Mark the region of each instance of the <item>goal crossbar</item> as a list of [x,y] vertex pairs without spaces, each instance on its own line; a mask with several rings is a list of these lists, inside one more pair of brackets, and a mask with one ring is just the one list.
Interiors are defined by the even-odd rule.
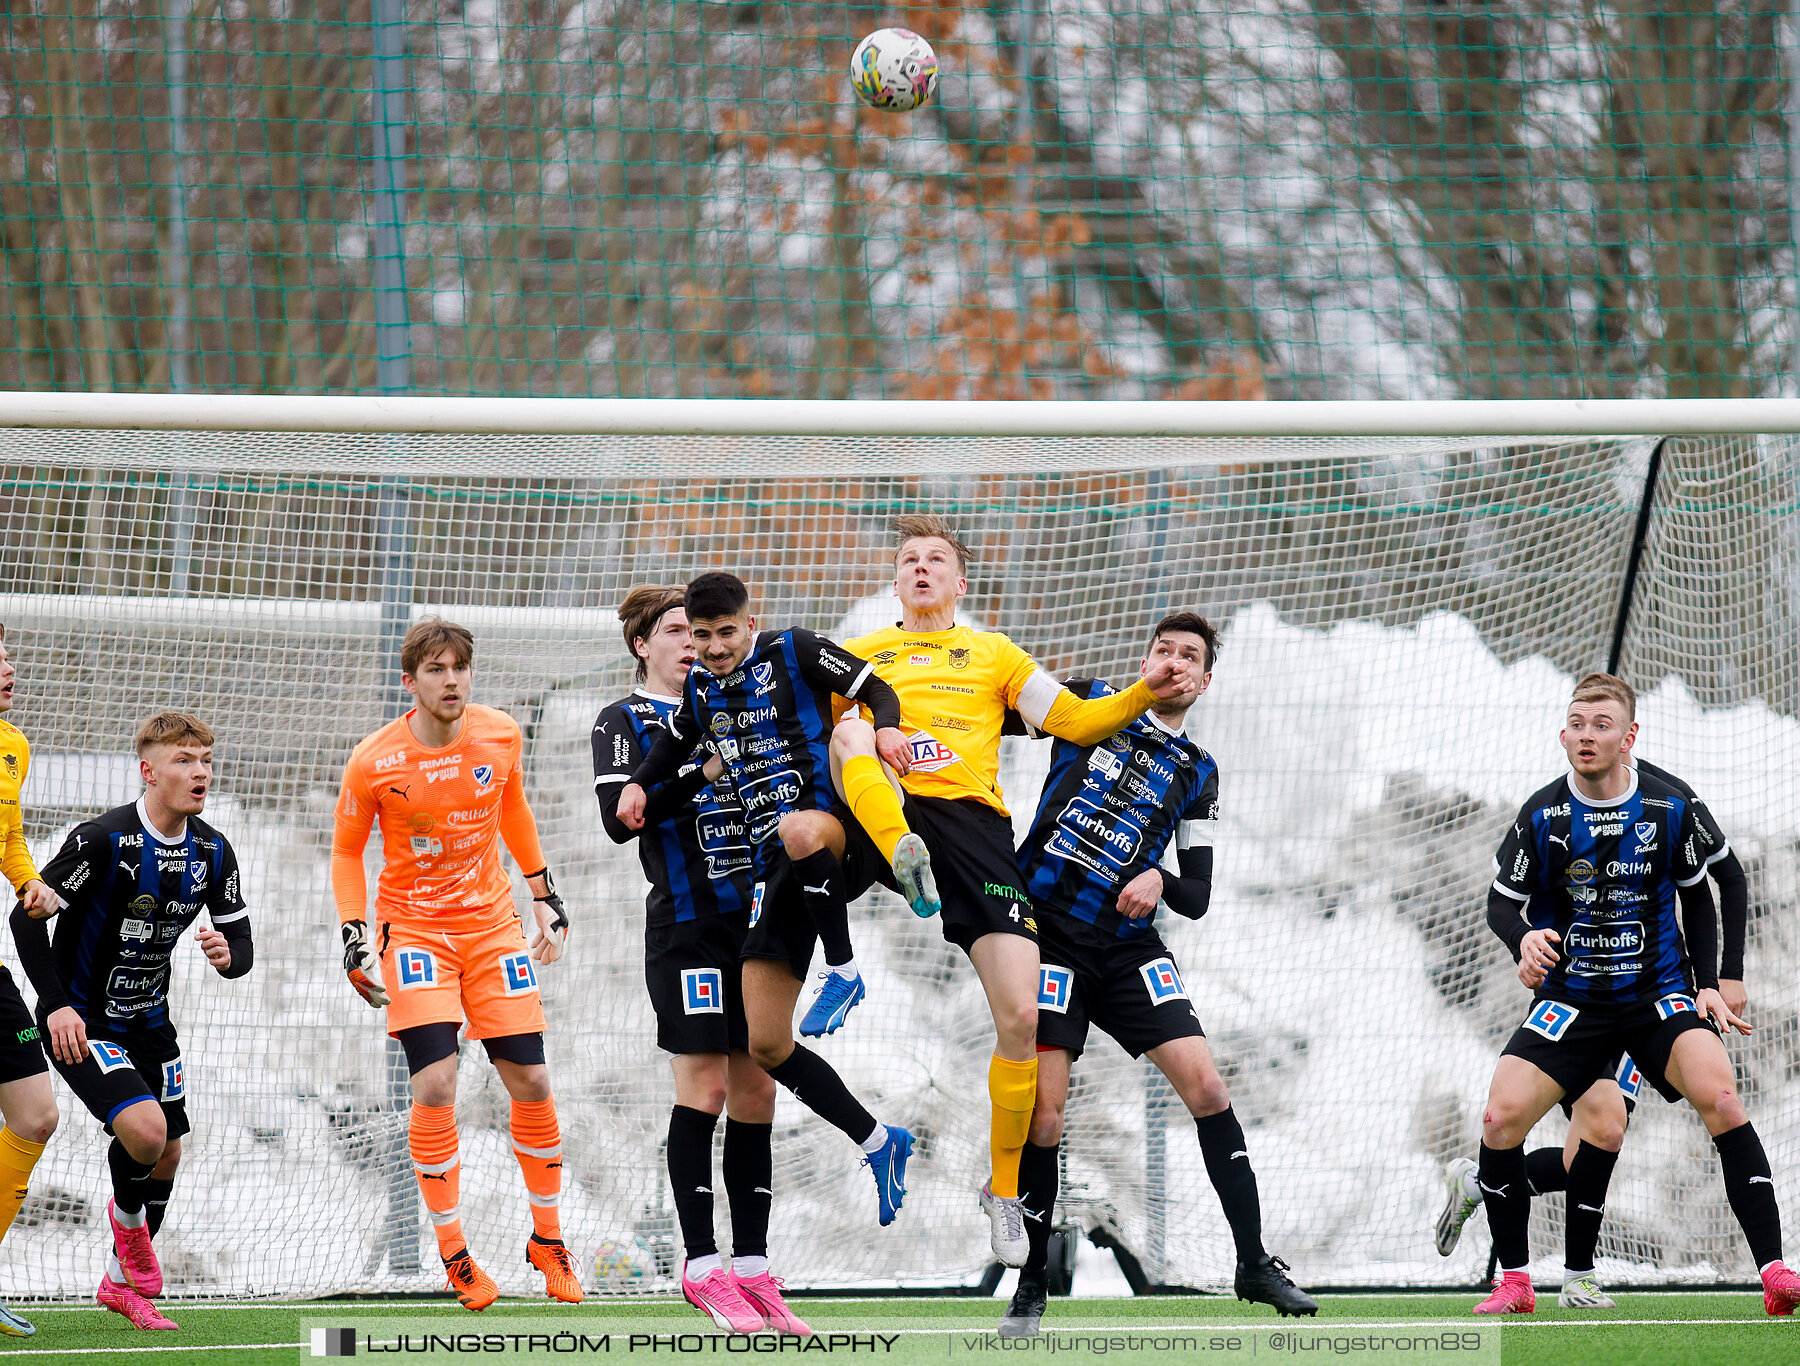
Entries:
[[1088,437],[1407,437],[1546,438],[1800,433],[1800,399],[1658,399],[1303,401],[1046,401],[1042,402],[212,395],[0,391],[0,428],[398,434],[760,436]]

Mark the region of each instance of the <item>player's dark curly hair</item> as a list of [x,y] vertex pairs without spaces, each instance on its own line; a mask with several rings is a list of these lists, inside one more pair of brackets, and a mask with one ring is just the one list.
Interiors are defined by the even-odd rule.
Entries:
[[1151,635],[1150,642],[1153,646],[1156,639],[1167,633],[1178,632],[1197,635],[1204,643],[1206,648],[1206,668],[1209,673],[1214,666],[1219,649],[1220,640],[1218,631],[1204,616],[1188,611],[1179,611],[1168,615],[1158,622]]
[[647,671],[646,662],[636,651],[637,642],[650,636],[662,616],[672,609],[685,606],[686,590],[680,586],[658,585],[639,585],[630,591],[617,610],[625,643],[635,663],[635,677],[642,683]]
[[685,592],[685,606],[690,622],[734,616],[744,611],[749,605],[749,594],[746,585],[735,575],[721,571],[713,571],[699,575],[688,583]]

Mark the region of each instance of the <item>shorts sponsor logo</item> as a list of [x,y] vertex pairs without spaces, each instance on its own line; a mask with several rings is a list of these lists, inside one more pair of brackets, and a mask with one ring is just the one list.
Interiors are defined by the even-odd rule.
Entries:
[[1697,1012],[1697,1007],[1693,999],[1685,994],[1675,993],[1662,998],[1655,1003],[1655,1008],[1659,1017],[1665,1021],[1679,1014],[1690,1012]]
[[132,1064],[129,1058],[122,1048],[112,1043],[100,1040],[90,1040],[89,1045],[90,1053],[99,1067],[102,1073],[110,1073],[130,1068]]
[[1018,888],[1009,884],[999,884],[989,881],[984,883],[984,894],[1030,906],[1030,900],[1028,896]]
[[1524,1021],[1524,1027],[1553,1042],[1558,1042],[1579,1014],[1579,1009],[1562,1002],[1546,1000],[1537,1003]]
[[485,788],[490,786],[493,780],[493,768],[491,764],[476,764],[472,770],[472,775],[478,787]]
[[163,1063],[161,1067],[161,1100],[167,1104],[183,1098],[185,1091],[183,1060],[178,1057],[173,1060]]
[[1596,867],[1590,860],[1583,858],[1570,863],[1566,871],[1567,882],[1572,886],[1586,885],[1594,881],[1598,874]]
[[1615,1072],[1615,1080],[1626,1099],[1637,1100],[1640,1096],[1643,1080],[1642,1074],[1629,1054],[1623,1054],[1619,1065]]
[[538,988],[534,966],[527,953],[519,952],[504,956],[500,961],[501,976],[505,994],[510,997],[535,992]]
[[435,958],[428,950],[414,948],[400,949],[395,956],[400,989],[435,986],[437,982]]
[[754,884],[748,923],[748,927],[754,927],[760,919],[762,911],[765,888],[763,883],[759,882]]
[[19,1044],[28,1044],[41,1041],[41,1033],[38,1026],[34,1025],[15,1032],[15,1041]]
[[912,770],[926,773],[938,771],[960,762],[960,756],[936,737],[921,731],[909,736]]
[[1068,968],[1043,963],[1040,967],[1040,986],[1038,996],[1038,1005],[1040,1009],[1066,1014],[1070,1001],[1072,982],[1072,973]]
[[1139,970],[1144,981],[1152,1004],[1158,1005],[1171,1001],[1189,999],[1176,967],[1172,960],[1166,957],[1156,959],[1143,965]]
[[692,968],[681,970],[683,1011],[685,1015],[724,1014],[721,973],[715,968]]

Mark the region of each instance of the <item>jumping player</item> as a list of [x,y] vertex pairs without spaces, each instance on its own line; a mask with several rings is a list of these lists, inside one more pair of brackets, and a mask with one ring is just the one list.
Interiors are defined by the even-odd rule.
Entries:
[[[644,827],[647,793],[673,780],[708,736],[742,805],[756,883],[744,944],[741,980],[750,1056],[766,1072],[861,1147],[877,1183],[879,1224],[891,1224],[904,1198],[904,1175],[913,1140],[906,1129],[879,1123],[853,1096],[828,1061],[795,1043],[791,1019],[817,941],[831,928],[848,951],[847,903],[890,874],[915,908],[936,903],[923,844],[898,818],[899,800],[876,755],[903,767],[906,751],[895,696],[862,661],[808,630],[757,633],[745,585],[730,573],[703,573],[688,585],[683,602],[701,667],[690,670],[680,704],[664,723],[665,729],[619,794],[616,817],[630,831]],[[832,726],[833,695],[869,704],[876,721]],[[826,979],[854,981],[856,991],[833,1007],[838,1020],[861,993],[860,978],[839,979],[835,971]],[[852,807],[845,811],[831,780],[834,764]],[[813,1010],[830,1004],[823,991]]]
[[1581,1095],[1628,1051],[1642,1075],[1669,1099],[1686,1098],[1699,1114],[1719,1152],[1727,1195],[1761,1274],[1766,1312],[1789,1315],[1800,1301],[1800,1278],[1782,1262],[1778,1208],[1768,1159],[1743,1107],[1719,1029],[1750,1027],[1726,1006],[1718,990],[1716,918],[1705,878],[1717,837],[1679,790],[1626,762],[1637,733],[1634,691],[1619,678],[1594,673],[1577,682],[1560,737],[1572,770],[1528,800],[1501,846],[1488,911],[1489,924],[1520,961],[1522,981],[1535,988],[1536,1001],[1496,1066],[1485,1114],[1478,1176],[1503,1276],[1476,1313],[1532,1312],[1536,1300],[1526,1266],[1530,1201],[1523,1141],[1536,1121],[1565,1095]]
[[[570,920],[552,882],[524,790],[521,731],[508,714],[471,702],[474,645],[468,630],[431,616],[411,627],[401,647],[402,682],[418,705],[359,743],[346,765],[336,812],[331,871],[349,982],[372,1008],[387,1007],[387,1031],[403,1045],[411,1075],[410,1150],[451,1288],[466,1309],[482,1311],[498,1298],[495,1283],[471,1258],[459,1216],[460,1154],[455,1115],[459,1025],[482,1043],[511,1098],[510,1134],[526,1187],[534,1229],[524,1249],[526,1261],[544,1275],[548,1295],[573,1304],[584,1297],[560,1230],[561,1139],[542,1040],[545,1024],[535,965],[555,962],[564,951]],[[527,876],[538,933],[529,952],[498,847],[502,839]],[[375,899],[376,947],[369,946],[363,853],[375,820],[380,819],[384,859]]]
[[[616,844],[635,839],[649,890],[645,939],[645,978],[657,1020],[657,1045],[670,1054],[676,1084],[666,1141],[668,1173],[685,1244],[683,1295],[727,1331],[805,1334],[811,1330],[790,1311],[768,1266],[767,1235],[772,1199],[772,1129],[776,1083],[750,1059],[741,983],[741,956],[753,900],[752,857],[741,807],[716,755],[690,764],[651,796],[640,832],[629,830],[616,815],[620,792],[679,706],[696,656],[686,616],[684,587],[634,588],[618,609],[626,644],[636,661],[636,689],[599,713],[592,735],[595,786],[604,829]],[[728,1265],[714,1241],[712,1139],[722,1109],[727,1111],[722,1173],[730,1206],[733,1254]]]
[[1039,966],[1036,921],[1017,869],[1012,828],[997,782],[999,743],[1007,711],[1017,711],[1033,729],[1086,746],[1113,734],[1158,701],[1186,703],[1196,694],[1185,665],[1172,658],[1158,659],[1145,676],[1122,693],[1084,700],[1065,690],[1005,635],[956,625],[956,606],[967,590],[968,548],[936,516],[910,515],[896,519],[895,590],[902,616],[898,624],[846,643],[899,695],[902,726],[911,747],[909,766],[895,765],[906,793],[904,820],[924,838],[943,895],[943,938],[965,951],[983,984],[997,1035],[989,1072],[991,1175],[978,1196],[989,1220],[993,1254],[1006,1266],[1023,1266],[1029,1247],[1018,1193],[1019,1163],[1031,1120],[1038,1067],[1035,1043]]
[[[1090,1025],[1104,1030],[1134,1057],[1149,1056],[1194,1116],[1201,1153],[1237,1245],[1237,1298],[1270,1304],[1282,1314],[1316,1314],[1319,1306],[1287,1278],[1285,1263],[1267,1253],[1261,1240],[1260,1199],[1246,1140],[1171,953],[1153,925],[1159,902],[1191,920],[1203,916],[1209,906],[1219,786],[1217,762],[1182,734],[1187,710],[1209,684],[1219,639],[1210,622],[1194,613],[1178,612],[1157,623],[1139,671],[1144,676],[1160,661],[1179,660],[1196,683],[1193,694],[1155,707],[1098,745],[1057,740],[1032,827],[1018,854],[1018,867],[1036,908],[1041,962],[1036,1043],[1039,1068],[1031,1125],[1020,1165],[1020,1192],[1027,1220],[1028,1254],[1000,1331],[1009,1338],[1036,1334],[1047,1302],[1047,1251],[1058,1181],[1058,1158],[1071,1066],[1084,1050]],[[1076,678],[1062,685],[1082,700],[1113,694],[1103,681]],[[1172,876],[1160,866],[1170,842],[1176,843],[1179,872]]]
[[[0,1241],[5,1237],[27,1193],[30,1176],[59,1120],[38,1028],[9,971],[0,964],[0,1111],[5,1124],[0,1129]],[[25,910],[42,914],[54,912],[58,902],[36,868],[25,841],[20,794],[29,771],[30,747],[24,734],[3,717],[13,709],[16,671],[5,646],[4,626],[0,624],[0,868]],[[31,1323],[0,1302],[0,1334],[29,1337],[36,1331]]]
[[161,713],[144,722],[136,737],[143,797],[75,827],[42,875],[61,907],[53,943],[44,912],[19,905],[10,921],[22,963],[37,992],[37,1018],[53,1063],[76,1096],[113,1137],[108,1152],[113,1192],[107,1211],[114,1246],[97,1293],[98,1302],[141,1329],[174,1329],[153,1303],[164,1282],[152,1243],[164,1220],[188,1124],[183,1058],[167,997],[175,944],[204,909],[212,922],[193,935],[210,965],[225,979],[242,978],[253,966],[253,942],[235,854],[221,834],[200,818],[213,778],[213,733],[203,721],[184,713]]
[[[1609,1076],[1595,1081],[1577,1098],[1566,1097],[1559,1103],[1570,1123],[1562,1147],[1537,1147],[1526,1155],[1527,1187],[1534,1198],[1560,1191],[1568,1191],[1564,1280],[1558,1300],[1560,1308],[1609,1309],[1617,1305],[1599,1284],[1592,1267],[1608,1188],[1630,1117],[1640,1097],[1643,1077],[1629,1053],[1623,1054]],[[1713,850],[1707,861],[1707,871],[1718,888],[1723,947],[1718,988],[1728,1010],[1742,1016],[1748,1002],[1742,972],[1748,920],[1748,889],[1746,873],[1711,812],[1688,784],[1662,768],[1630,755],[1636,770],[1671,785],[1694,806],[1696,817],[1706,827]],[[1446,1165],[1447,1200],[1435,1230],[1439,1255],[1449,1256],[1457,1245],[1464,1224],[1482,1202],[1475,1161],[1464,1156]]]

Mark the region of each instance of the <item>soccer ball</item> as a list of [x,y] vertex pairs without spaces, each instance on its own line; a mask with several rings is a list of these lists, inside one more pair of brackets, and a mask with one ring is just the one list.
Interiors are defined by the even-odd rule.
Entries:
[[938,61],[930,44],[922,36],[903,28],[883,28],[865,37],[854,50],[850,66],[854,90],[863,102],[877,109],[900,111],[916,110],[930,99],[938,84]]

